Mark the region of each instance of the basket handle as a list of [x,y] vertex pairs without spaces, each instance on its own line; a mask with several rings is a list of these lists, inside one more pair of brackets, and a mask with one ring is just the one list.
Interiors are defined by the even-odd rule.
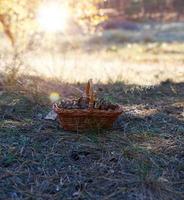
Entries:
[[55,112],[57,113],[59,110],[58,106],[55,102],[52,107]]
[[93,83],[92,79],[90,79],[87,84],[86,87],[86,97],[89,98],[89,108],[92,109],[93,109],[93,105],[95,100],[94,92]]

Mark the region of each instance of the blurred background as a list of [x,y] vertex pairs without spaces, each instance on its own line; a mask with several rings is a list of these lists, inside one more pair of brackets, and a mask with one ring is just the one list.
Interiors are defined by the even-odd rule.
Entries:
[[8,0],[0,0],[0,66],[1,74],[11,74],[9,79],[14,80],[19,74],[38,76],[46,78],[52,78],[69,83],[86,82],[89,78],[93,78],[95,82],[100,82],[104,83],[122,81],[127,84],[146,85],[154,85],[169,79],[175,82],[180,82],[184,80],[184,0],[90,0],[86,1],[74,0]]

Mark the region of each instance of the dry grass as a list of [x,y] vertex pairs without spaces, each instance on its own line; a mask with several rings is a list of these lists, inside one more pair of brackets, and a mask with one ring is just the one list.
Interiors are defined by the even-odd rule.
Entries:
[[[130,32],[124,31],[112,31],[106,32],[101,36],[95,36],[89,37],[76,35],[76,37],[61,35],[57,35],[52,38],[48,38],[43,35],[34,36],[36,40],[32,39],[26,51],[21,54],[21,67],[19,67],[20,73],[44,76],[51,78],[56,78],[61,81],[73,83],[82,82],[86,82],[89,78],[93,78],[96,82],[100,81],[104,83],[120,81],[122,81],[128,84],[147,85],[154,85],[159,83],[164,80],[170,79],[174,81],[180,82],[184,81],[184,46],[182,38],[177,38],[177,34],[183,34],[183,25],[171,24],[155,28],[154,31],[148,29],[146,34],[153,38],[149,41],[145,40],[145,28],[138,33],[134,31]],[[12,52],[6,45],[2,45],[0,67],[0,71],[4,71],[9,66],[13,67],[14,60]],[[172,41],[167,40],[168,35],[172,33]],[[159,35],[165,38],[165,40],[159,40]],[[129,36],[129,38],[121,39],[124,35]],[[137,34],[140,36],[139,41],[136,40]],[[150,34],[154,32],[153,36]]]
[[[0,199],[26,200],[35,199],[43,200],[66,199],[116,200],[120,199],[135,200],[179,200],[184,199],[184,113],[184,68],[183,63],[184,47],[182,43],[166,43],[150,42],[152,43],[101,44],[85,45],[78,43],[71,49],[63,48],[45,49],[26,52],[21,58],[21,64],[15,65],[15,59],[11,60],[12,53],[6,49],[1,55],[0,70],[3,74],[0,81]],[[94,78],[96,89],[104,96],[110,100],[123,105],[124,112],[115,124],[113,130],[106,132],[87,132],[82,134],[65,132],[59,127],[57,121],[52,122],[44,120],[44,116],[48,113],[51,107],[49,97],[52,92],[58,92],[64,98],[80,95],[85,81],[89,78]],[[31,74],[41,75],[42,78],[30,76]],[[51,77],[46,80],[42,75]],[[3,72],[9,66],[7,73]]]
[[129,44],[122,46],[118,46],[100,47],[99,50],[96,46],[89,50],[81,49],[68,51],[65,54],[57,52],[52,54],[41,51],[35,53],[31,53],[25,56],[27,65],[32,69],[32,74],[40,74],[41,76],[54,77],[58,79],[72,83],[81,82],[86,82],[89,78],[93,78],[96,82],[99,81],[106,83],[110,80],[114,82],[119,81],[123,81],[129,84],[150,85],[158,84],[162,80],[171,79],[175,81],[184,81],[184,73],[183,68],[184,62],[183,58],[184,52],[184,48],[183,44],[176,43],[172,44],[165,44],[151,43],[149,44]]
[[[97,88],[101,88],[103,95],[110,98],[114,101],[123,104],[124,108],[124,113],[117,122],[113,130],[105,133],[92,133],[88,132],[80,134],[65,132],[59,127],[57,122],[53,122],[45,121],[43,118],[50,108],[48,101],[39,101],[35,102],[26,91],[19,88],[19,92],[6,92],[0,96],[0,153],[0,199],[95,199],[166,200],[170,199],[179,200],[184,199],[183,164],[183,141],[184,123],[183,119],[184,101],[183,91],[184,87],[183,83],[174,83],[167,81],[158,86],[150,88],[143,88],[132,86],[128,86],[122,83],[100,85],[96,85]],[[62,83],[46,82],[41,79],[26,77],[27,82],[33,79],[35,84],[46,85],[51,85],[47,90],[48,96],[53,87],[67,96],[73,95],[73,87],[81,89],[83,85],[72,85]],[[25,94],[20,94],[21,90]]]

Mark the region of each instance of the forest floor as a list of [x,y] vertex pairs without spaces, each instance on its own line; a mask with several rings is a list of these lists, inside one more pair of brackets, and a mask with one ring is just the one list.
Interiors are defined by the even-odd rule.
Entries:
[[[96,132],[76,133],[66,132],[60,128],[57,121],[52,121],[44,120],[44,118],[49,111],[51,106],[46,93],[40,93],[31,89],[27,91],[21,89],[1,92],[0,97],[0,200],[20,200],[24,199],[31,200],[71,199],[112,200],[124,199],[131,200],[180,200],[184,199],[184,100],[184,82],[177,83],[167,80],[154,87],[142,87],[134,85],[127,85],[122,82],[95,85],[96,88],[100,88],[102,94],[113,101],[123,105],[124,111],[116,123],[113,130],[108,131],[101,133]],[[84,85],[80,84],[75,85],[59,83],[51,83],[57,85],[64,96],[73,96],[73,88],[83,89]],[[44,84],[49,85],[43,79],[35,79],[34,83]]]
[[[176,26],[166,25],[157,28],[143,29],[140,33],[127,31],[116,31],[108,32],[84,42],[72,40],[72,49],[70,39],[68,47],[66,42],[56,38],[48,44],[42,39],[36,39],[35,47],[30,46],[27,52],[22,56],[24,60],[20,68],[16,68],[17,64],[13,59],[11,64],[9,52],[6,47],[7,41],[0,48],[1,55],[0,66],[0,200],[107,200],[184,200],[184,52],[183,23]],[[83,133],[77,133],[67,132],[60,128],[58,121],[49,121],[44,119],[51,109],[51,104],[49,99],[54,91],[60,94],[61,98],[79,96],[84,87],[83,83],[92,77],[96,83],[95,88],[101,90],[101,95],[123,106],[123,113],[116,122],[112,130],[99,133],[90,131]],[[7,77],[4,86],[1,82],[1,75],[4,71]],[[30,76],[30,74],[39,75],[44,78]],[[24,75],[18,76],[21,68]],[[41,50],[40,41],[45,45]],[[34,73],[29,73],[30,67]]]

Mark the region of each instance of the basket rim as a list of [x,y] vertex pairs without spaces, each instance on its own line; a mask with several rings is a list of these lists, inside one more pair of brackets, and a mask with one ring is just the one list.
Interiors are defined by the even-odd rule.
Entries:
[[93,109],[87,108],[89,109],[69,109],[59,108],[57,103],[56,103],[54,104],[53,105],[53,110],[58,114],[73,114],[71,113],[80,114],[94,114],[92,113],[101,114],[120,114],[124,111],[123,110],[122,106],[118,105],[119,107],[118,109],[114,110],[105,110]]

